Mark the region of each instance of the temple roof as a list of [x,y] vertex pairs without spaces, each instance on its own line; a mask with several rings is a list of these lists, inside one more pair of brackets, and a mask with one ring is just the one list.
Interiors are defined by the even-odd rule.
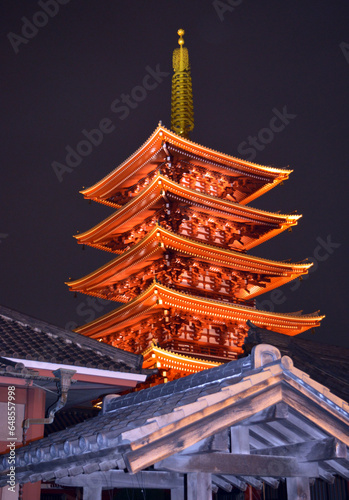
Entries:
[[[184,236],[176,234],[158,225],[148,233],[142,240],[125,252],[100,268],[84,277],[67,283],[71,291],[79,291],[99,295],[98,289],[107,286],[129,277],[131,273],[139,272],[143,268],[162,256],[167,249],[176,250],[180,255],[191,256],[199,260],[213,262],[213,266],[225,266],[237,270],[241,270],[252,273],[263,274],[271,277],[271,282],[264,288],[256,286],[246,291],[243,298],[252,298],[286,283],[306,273],[313,263],[305,263],[297,264],[273,261],[268,259],[251,256],[243,253],[224,249],[196,241]],[[117,301],[123,301],[118,297]]]
[[46,410],[57,401],[57,370],[69,370],[72,375],[72,385],[69,391],[65,407],[90,404],[91,401],[109,393],[118,393],[134,387],[140,382],[144,382],[151,371],[142,368],[143,358],[139,355],[133,354],[76,333],[49,324],[0,305],[0,364],[0,374],[3,378],[3,383],[16,385],[18,379],[23,378],[27,387],[34,386],[44,389],[46,393],[45,402]]
[[202,165],[212,164],[217,171],[230,175],[245,175],[264,182],[263,186],[241,202],[245,204],[249,202],[288,178],[292,170],[275,168],[260,165],[230,156],[200,145],[178,135],[159,124],[153,133],[145,143],[133,154],[118,167],[94,185],[81,191],[85,198],[93,199],[102,203],[110,204],[107,200],[114,192],[122,187],[127,187],[137,182],[153,169],[165,161],[169,150],[190,159],[190,161]]
[[249,320],[258,326],[289,335],[296,335],[319,325],[324,316],[317,313],[304,315],[297,313],[280,313],[258,310],[254,308],[196,296],[174,290],[158,283],[153,282],[144,292],[131,301],[85,325],[78,327],[75,331],[91,337],[98,338],[113,334],[150,316],[157,310],[172,308],[214,318],[221,321],[230,320],[245,323]]
[[[281,357],[280,351],[270,345],[258,345],[249,356],[178,380],[119,397],[108,396],[104,401],[103,412],[96,417],[16,450],[16,479],[21,483],[54,480],[57,484],[82,486],[100,484],[103,477],[105,487],[120,487],[129,478],[129,484],[143,485],[144,475],[130,475],[155,464],[157,469],[144,473],[153,475],[154,481],[161,470],[170,470],[182,460],[189,462],[199,456],[228,459],[234,451],[231,439],[239,437],[239,429],[244,428],[249,435],[246,450],[235,449],[235,465],[229,460],[229,476],[223,476],[224,481],[245,490],[247,484],[271,483],[295,474],[332,480],[337,473],[347,479],[349,471],[346,449],[349,444],[349,407],[346,402],[332,394],[326,386],[320,384],[295,367],[288,356]],[[267,466],[273,461],[268,473],[256,473],[251,462],[257,454]],[[5,486],[9,467],[7,454],[0,463],[1,486]],[[212,483],[221,485],[220,467],[217,461],[212,469]],[[171,473],[179,484],[184,484],[184,475]],[[242,474],[240,461],[245,459],[249,464]]]
[[138,355],[124,351],[81,335],[49,324],[0,305],[0,355],[6,358],[29,361],[55,363],[64,365],[87,366],[95,369],[121,372],[142,373],[142,357]]
[[301,215],[293,214],[288,215],[268,212],[216,197],[182,186],[164,176],[158,174],[147,187],[116,212],[89,230],[75,236],[79,243],[89,244],[94,246],[98,246],[115,235],[130,230],[149,216],[154,215],[155,210],[162,206],[164,195],[182,202],[195,209],[233,221],[269,226],[269,231],[256,240],[247,241],[243,248],[249,249],[272,237],[290,227],[296,224]]

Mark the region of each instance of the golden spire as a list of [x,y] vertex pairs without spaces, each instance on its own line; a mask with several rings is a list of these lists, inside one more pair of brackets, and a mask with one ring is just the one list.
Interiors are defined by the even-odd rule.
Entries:
[[179,29],[177,33],[180,37],[178,41],[180,47],[175,49],[173,53],[173,67],[174,73],[172,79],[171,113],[171,129],[179,135],[188,138],[189,136],[189,132],[193,130],[194,126],[194,115],[193,106],[192,87],[188,49],[183,47],[184,43],[183,37],[184,33],[184,29]]

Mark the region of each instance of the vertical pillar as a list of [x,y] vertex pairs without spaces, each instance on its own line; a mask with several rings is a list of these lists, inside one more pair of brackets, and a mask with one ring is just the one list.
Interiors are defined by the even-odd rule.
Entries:
[[231,428],[231,453],[236,454],[250,454],[249,432],[249,428],[246,426],[235,426]]
[[[33,388],[28,388],[27,393],[26,411],[25,418],[44,418],[45,414],[45,392],[43,389]],[[23,485],[23,500],[39,500],[41,493],[41,483],[40,481],[36,483],[27,483]],[[27,443],[42,438],[44,434],[44,424],[32,424],[27,431],[26,438]]]
[[251,485],[247,485],[246,492],[245,490],[244,496],[244,500],[253,500],[253,490]]
[[[25,418],[45,418],[45,391],[41,389],[35,388],[29,388],[27,392],[27,402]],[[33,424],[28,428],[26,436],[26,443],[42,438],[44,434],[44,424]]]
[[[230,431],[231,437],[231,453],[236,454],[250,454],[249,432],[249,428],[246,426],[239,425],[231,427]],[[248,485],[244,495],[244,500],[253,500],[253,490],[251,485]]]
[[183,487],[171,489],[171,500],[185,500],[184,484]]
[[292,478],[287,478],[286,483],[287,481],[287,496],[288,500],[311,500],[310,492],[309,479],[308,477],[296,477]]
[[92,487],[88,486],[84,486],[83,489],[83,500],[101,500],[102,498],[102,487],[100,486]]
[[0,500],[18,500],[19,484],[16,484],[14,491],[11,490],[10,492],[8,489],[8,484],[6,487],[0,488]]
[[193,473],[187,473],[187,500],[212,500],[211,481],[211,473],[206,473],[197,472]]
[[41,491],[41,482],[38,482],[34,483],[27,483],[23,485],[23,497],[22,495],[23,500],[38,500],[40,499]]

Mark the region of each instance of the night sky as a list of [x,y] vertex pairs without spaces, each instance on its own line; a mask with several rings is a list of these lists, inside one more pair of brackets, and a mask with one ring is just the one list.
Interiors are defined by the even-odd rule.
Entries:
[[[88,247],[84,252],[71,235],[87,230],[113,212],[110,208],[84,200],[78,191],[95,183],[121,163],[149,137],[160,121],[170,129],[170,102],[173,49],[177,47],[177,28],[185,28],[185,45],[189,49],[193,83],[195,126],[191,139],[208,147],[265,165],[295,169],[289,180],[251,203],[254,207],[287,214],[296,210],[303,216],[297,227],[253,249],[252,254],[278,260],[289,259],[295,262],[308,258],[314,261],[313,270],[305,281],[284,285],[278,294],[261,296],[258,301],[259,308],[284,312],[303,311],[309,313],[319,310],[327,316],[320,327],[301,336],[349,348],[347,294],[348,188],[349,4],[347,0],[306,2],[294,0],[167,1],[47,0],[37,1],[1,0],[2,121],[0,211],[1,304],[59,326],[71,327],[90,321],[114,307],[83,295],[75,298],[63,282],[84,276],[110,260],[110,254]],[[108,124],[101,143],[92,147],[75,167],[66,165],[67,147],[74,149],[90,130],[102,127]],[[157,81],[153,89],[141,92],[144,77],[155,72]],[[123,94],[130,95],[128,110],[122,113],[115,111]],[[279,114],[283,115],[284,124],[272,119]],[[272,123],[277,123],[281,130],[270,132]],[[143,96],[137,103],[131,96]]]

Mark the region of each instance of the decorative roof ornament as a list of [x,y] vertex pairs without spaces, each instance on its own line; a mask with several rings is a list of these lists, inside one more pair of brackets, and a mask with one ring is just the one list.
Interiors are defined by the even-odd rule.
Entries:
[[182,28],[178,30],[179,39],[177,43],[181,46],[173,51],[173,67],[174,73],[172,79],[171,113],[171,129],[177,134],[186,138],[189,138],[189,132],[193,130],[194,126],[194,113],[193,106],[192,87],[188,49],[184,45],[184,41],[183,36],[185,32]]

